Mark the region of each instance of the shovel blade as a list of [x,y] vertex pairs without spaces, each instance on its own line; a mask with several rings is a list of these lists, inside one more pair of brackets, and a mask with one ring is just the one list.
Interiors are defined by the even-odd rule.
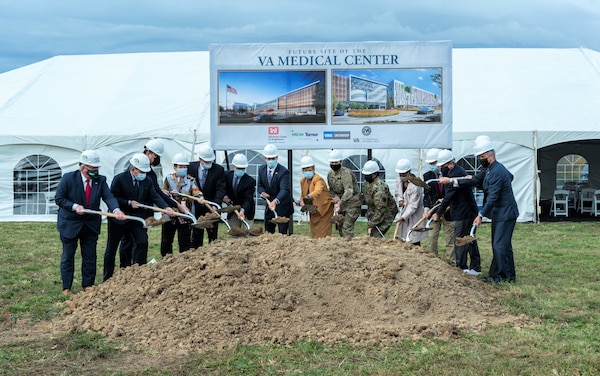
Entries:
[[235,205],[231,206],[227,206],[217,210],[220,213],[230,213],[240,209],[242,207],[239,205]]
[[471,243],[476,240],[476,238],[472,236],[468,235],[468,236],[461,237],[457,237],[456,240],[456,246],[464,246]]

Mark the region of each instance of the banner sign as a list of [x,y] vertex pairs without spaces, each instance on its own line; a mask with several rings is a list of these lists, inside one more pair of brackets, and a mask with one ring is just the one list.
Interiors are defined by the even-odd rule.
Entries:
[[431,42],[386,42],[271,44],[215,44],[210,46],[211,96],[211,145],[218,150],[247,149],[262,149],[265,144],[272,143],[284,150],[297,149],[368,149],[450,147],[452,143],[452,47],[449,41]]

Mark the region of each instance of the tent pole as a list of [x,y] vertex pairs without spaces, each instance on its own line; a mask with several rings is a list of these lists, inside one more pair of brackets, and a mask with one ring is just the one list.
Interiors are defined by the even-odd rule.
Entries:
[[190,160],[192,160],[194,155],[194,151],[197,138],[197,131],[195,128],[193,131],[193,140],[190,152]]
[[538,131],[534,130],[532,136],[533,134],[533,144],[534,166],[534,200],[536,212],[536,223],[540,223],[541,208],[540,207],[540,180],[539,176],[538,155],[538,147],[537,132]]

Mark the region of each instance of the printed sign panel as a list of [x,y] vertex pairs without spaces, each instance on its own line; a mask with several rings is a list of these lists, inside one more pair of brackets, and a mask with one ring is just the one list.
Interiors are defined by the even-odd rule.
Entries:
[[211,121],[211,144],[216,149],[262,149],[266,143],[276,144],[280,149],[411,148],[450,147],[452,141],[451,56],[451,42],[388,42],[210,45],[211,71],[211,95]]

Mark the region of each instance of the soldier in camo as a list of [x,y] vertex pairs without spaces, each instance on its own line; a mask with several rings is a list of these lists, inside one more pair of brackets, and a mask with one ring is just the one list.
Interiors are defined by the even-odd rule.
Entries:
[[345,216],[343,222],[335,225],[341,237],[353,237],[355,222],[360,215],[362,201],[360,195],[360,191],[354,173],[349,169],[342,166],[343,155],[339,150],[332,150],[329,155],[329,161],[331,170],[328,172],[327,179],[329,189],[334,205],[334,211]]
[[365,163],[361,172],[365,177],[366,182],[363,188],[363,194],[365,202],[368,206],[368,210],[367,214],[368,222],[367,226],[369,235],[375,237],[383,237],[391,225],[398,211],[394,198],[390,192],[389,186],[382,180],[378,178],[379,167],[377,162],[370,160]]

